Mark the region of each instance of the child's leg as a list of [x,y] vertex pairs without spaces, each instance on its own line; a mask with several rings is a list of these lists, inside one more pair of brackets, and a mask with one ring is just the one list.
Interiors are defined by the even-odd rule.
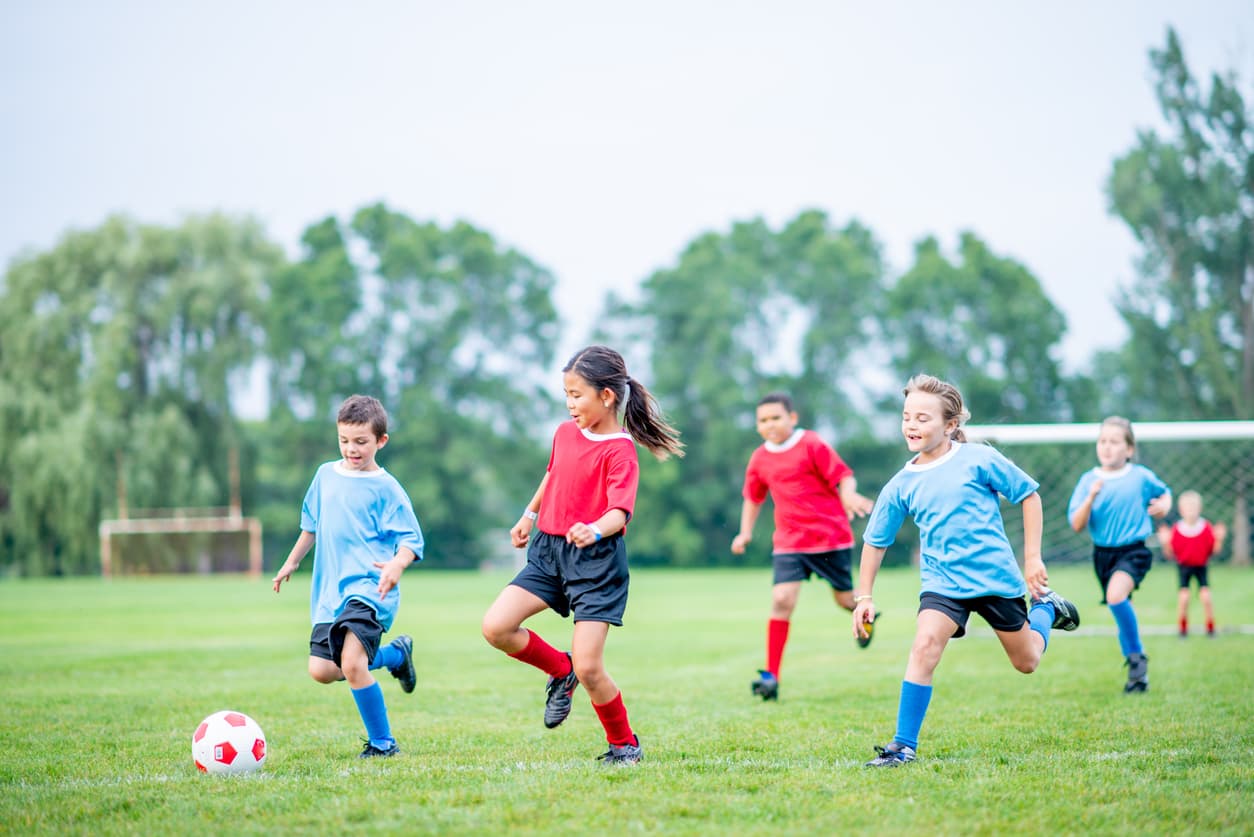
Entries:
[[1129,597],[1135,586],[1134,580],[1128,573],[1118,570],[1112,574],[1106,592],[1107,604],[1118,626],[1120,646],[1125,657],[1143,653],[1137,618]]
[[565,677],[571,670],[570,661],[566,654],[552,647],[537,634],[521,626],[524,620],[548,608],[548,604],[534,594],[515,585],[508,585],[489,608],[482,621],[482,634],[490,644],[512,657],[540,669],[553,677]]
[[577,678],[587,691],[597,714],[606,732],[608,742],[613,745],[634,744],[637,740],[629,722],[619,689],[604,667],[604,647],[610,625],[603,622],[581,621],[575,624],[572,645],[572,654]]
[[1201,586],[1199,590],[1199,597],[1203,606],[1207,629],[1208,634],[1213,634],[1215,628],[1212,597],[1209,586]]
[[1190,589],[1188,580],[1186,578],[1185,585],[1180,587],[1178,593],[1178,604],[1177,611],[1179,632],[1182,636],[1187,634],[1187,624],[1188,608],[1190,596]]
[[782,657],[788,638],[791,616],[795,609],[801,587],[801,581],[774,583],[772,590],[772,602],[770,618],[768,624],[766,671],[778,679],[782,661]]
[[[1020,631],[995,631],[1009,659],[1016,669],[1023,673],[1031,673],[1036,670],[1047,645],[1048,632],[1053,618],[1051,613],[1048,621],[1044,622],[1044,634],[1039,623],[1043,615],[1024,624]],[[1051,608],[1033,608],[1043,613]]]
[[381,750],[387,750],[396,745],[391,733],[386,706],[381,689],[369,669],[370,662],[364,647],[354,632],[346,629],[341,654],[342,667],[363,722],[371,745]]
[[311,677],[319,683],[328,684],[345,679],[341,669],[332,660],[310,655],[308,662],[308,670]]
[[959,627],[948,615],[936,610],[924,609],[918,613],[916,636],[911,650],[899,700],[899,709],[894,742],[916,749],[918,745],[918,736],[931,698],[933,673],[949,640]]

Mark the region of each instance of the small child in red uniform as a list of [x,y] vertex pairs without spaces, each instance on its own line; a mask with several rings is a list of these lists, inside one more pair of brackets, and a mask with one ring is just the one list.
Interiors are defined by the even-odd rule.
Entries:
[[1180,518],[1172,527],[1160,526],[1157,531],[1158,539],[1166,555],[1177,562],[1179,579],[1178,609],[1179,635],[1184,639],[1188,634],[1188,610],[1192,578],[1199,584],[1199,598],[1203,606],[1208,636],[1214,637],[1215,629],[1212,599],[1208,581],[1208,561],[1222,550],[1227,530],[1223,523],[1212,524],[1201,516],[1202,500],[1197,491],[1182,492],[1176,503]]
[[[768,627],[766,667],[751,684],[752,693],[766,700],[778,700],[779,670],[801,584],[815,574],[829,583],[837,605],[852,612],[855,606],[851,576],[851,558],[854,539],[848,514],[864,516],[872,509],[872,501],[857,493],[853,471],[816,432],[797,428],[798,418],[789,395],[777,392],[763,396],[756,409],[756,427],[765,442],[752,453],[746,470],[739,532],[732,541],[731,552],[741,555],[750,541],[762,506],[769,492],[775,508],[772,605]],[[862,648],[870,644],[870,628],[857,642]]]
[[[678,432],[666,423],[650,391],[628,374],[622,356],[605,346],[590,346],[576,353],[563,369],[566,405],[571,418],[556,429],[547,473],[510,534],[514,547],[527,549],[527,564],[497,598],[483,618],[482,631],[489,644],[549,675],[543,724],[549,729],[560,725],[571,712],[573,690],[582,683],[605,730],[610,749],[600,757],[606,765],[635,765],[642,757],[641,743],[630,725],[621,692],[604,667],[603,653],[610,625],[621,626],[627,602],[629,577],[624,534],[636,500],[639,470],[635,442],[641,443],[660,459],[683,454]],[[550,607],[563,617],[573,614],[574,627],[570,654],[556,649],[521,623]]]

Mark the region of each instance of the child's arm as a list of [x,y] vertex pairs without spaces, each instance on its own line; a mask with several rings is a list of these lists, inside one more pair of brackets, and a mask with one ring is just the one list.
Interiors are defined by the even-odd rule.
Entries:
[[1070,521],[1074,531],[1078,532],[1082,532],[1087,525],[1090,517],[1094,500],[1101,489],[1103,484],[1102,480],[1098,479],[1091,484],[1087,497],[1077,509]]
[[1147,511],[1150,516],[1160,518],[1169,513],[1173,505],[1172,496],[1169,491],[1152,499],[1148,504]]
[[762,504],[754,502],[746,498],[742,504],[739,533],[734,537],[731,547],[732,554],[743,554],[747,545],[752,541],[753,530],[758,519]]
[[380,596],[384,596],[398,584],[402,573],[416,558],[415,553],[408,547],[403,545],[398,547],[397,552],[389,562],[373,562],[373,565],[381,570],[378,592]]
[[1021,501],[1024,535],[1024,576],[1033,597],[1039,597],[1047,588],[1048,577],[1041,553],[1041,541],[1043,522],[1043,512],[1041,498],[1037,492],[1033,492]]
[[858,585],[854,591],[853,629],[855,637],[864,638],[869,635],[863,626],[873,621],[875,609],[871,595],[875,579],[885,554],[886,548],[872,546],[864,542],[861,555]]
[[1175,557],[1171,541],[1172,529],[1164,524],[1160,524],[1156,530],[1156,537],[1164,556],[1169,559],[1175,560]]
[[274,592],[279,592],[282,583],[289,580],[291,576],[298,568],[302,559],[315,542],[315,533],[307,531],[302,531],[284,563],[272,580]]
[[847,513],[859,517],[867,516],[873,507],[873,501],[857,492],[857,482],[855,477],[851,475],[841,480],[837,487],[841,502]]
[[1212,530],[1214,537],[1214,545],[1211,554],[1212,556],[1217,555],[1222,551],[1228,530],[1226,525],[1222,522],[1218,522],[1212,526]]
[[549,476],[547,471],[532,498],[525,508],[524,513],[510,531],[511,540],[515,548],[523,548],[527,546],[534,523],[533,515],[538,515]]
[[572,525],[566,534],[566,540],[580,548],[584,548],[605,537],[610,536],[620,531],[625,525],[627,521],[627,513],[621,509],[615,508],[609,510],[595,521],[588,523],[578,522]]

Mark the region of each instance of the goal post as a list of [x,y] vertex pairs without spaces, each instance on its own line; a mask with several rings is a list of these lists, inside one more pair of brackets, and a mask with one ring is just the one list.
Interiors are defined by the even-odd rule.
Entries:
[[[1217,560],[1229,560],[1235,565],[1251,564],[1251,493],[1254,489],[1254,421],[1188,421],[1180,422],[1133,422],[1137,461],[1154,471],[1168,484],[1174,496],[1192,488],[1203,498],[1203,515],[1213,522],[1226,522],[1230,537]],[[963,428],[969,442],[986,442],[996,447],[1039,482],[1044,509],[1043,553],[1046,561],[1080,561],[1091,557],[1092,545],[1086,534],[1073,532],[1065,517],[1073,487],[1084,472],[1096,466],[1095,445],[1099,430],[1099,422],[1068,424],[969,425]],[[1022,522],[1017,507],[1005,507],[1006,531],[1013,544],[1022,543]],[[1174,510],[1167,520],[1175,519]]]
[[[247,573],[255,578],[262,572],[262,527],[259,519],[228,512],[217,514],[215,510],[169,509],[162,516],[121,518],[101,520],[98,529],[101,553],[101,571],[103,576],[109,577],[122,568],[115,554],[116,537],[131,535],[165,536],[169,540],[179,536],[240,534],[247,536]],[[210,546],[199,542],[194,567],[199,572],[235,571],[242,568],[237,566],[215,568]],[[184,571],[183,565],[166,565],[162,569],[172,572]]]

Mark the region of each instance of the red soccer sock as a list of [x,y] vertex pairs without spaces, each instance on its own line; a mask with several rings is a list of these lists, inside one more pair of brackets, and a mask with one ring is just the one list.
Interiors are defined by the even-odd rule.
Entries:
[[551,646],[536,633],[529,630],[529,640],[527,646],[517,653],[507,655],[537,668],[556,678],[565,677],[572,669],[571,661],[567,655]]
[[1207,620],[1207,630],[1208,634],[1213,634],[1215,630],[1215,625],[1213,620]]
[[767,662],[767,671],[778,679],[784,649],[789,633],[790,624],[789,620],[770,619],[768,623]]
[[619,746],[636,743],[636,738],[631,728],[620,691],[611,701],[600,705],[593,703],[593,707],[597,714],[607,734],[607,741],[612,745]]
[[1183,634],[1187,633],[1187,618],[1181,618],[1179,621],[1179,633]]

